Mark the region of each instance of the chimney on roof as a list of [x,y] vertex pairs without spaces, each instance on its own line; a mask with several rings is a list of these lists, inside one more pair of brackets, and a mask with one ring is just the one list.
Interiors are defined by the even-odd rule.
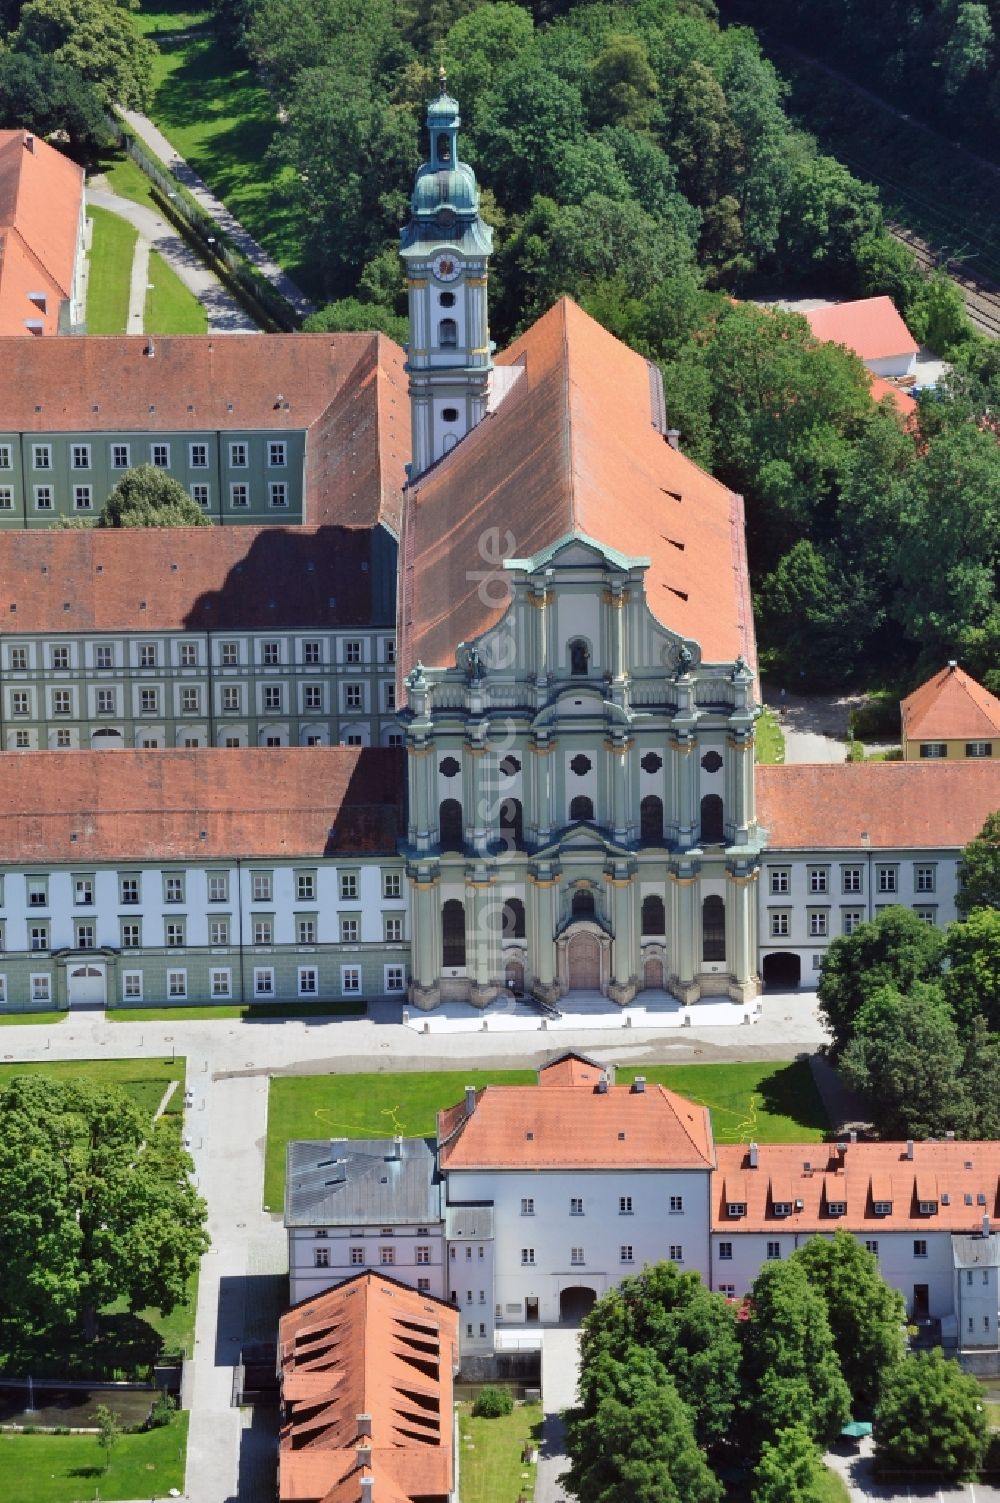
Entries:
[[680,442],[680,430],[676,428],[669,428],[666,433],[666,439],[670,447],[675,450],[679,450]]
[[914,1140],[908,1139],[906,1143],[906,1147],[905,1156],[908,1161],[913,1161],[914,1155]]
[[360,1479],[361,1495],[361,1503],[372,1503],[374,1495],[374,1478],[370,1476],[365,1476]]
[[471,1117],[474,1113],[476,1109],[476,1088],[468,1084],[465,1088],[465,1112],[467,1118]]
[[636,1094],[641,1094],[645,1093],[646,1083],[646,1078],[643,1076],[636,1076],[631,1087],[631,1093]]
[[857,1129],[851,1129],[849,1133],[849,1142],[852,1144],[856,1144],[858,1140]]
[[985,1213],[982,1219],[982,1234],[983,1238],[988,1238],[990,1235],[990,1217],[988,1213]]
[[154,358],[156,353],[154,338],[150,335],[143,353],[150,358]]
[[958,667],[957,660],[951,659],[953,660],[948,660],[947,665],[948,669],[954,671]]
[[[372,1447],[369,1439],[367,1443],[359,1445],[356,1450],[356,1455],[357,1465],[361,1468],[366,1468],[371,1466],[372,1458]],[[371,1479],[362,1479],[362,1488],[364,1488],[364,1482]],[[362,1496],[366,1496],[363,1491]],[[367,1496],[371,1496],[370,1492]]]
[[371,1437],[372,1431],[372,1418],[370,1414],[356,1414],[357,1439],[362,1439],[366,1437]]
[[846,1155],[848,1145],[847,1141],[841,1140],[836,1145],[838,1155],[842,1160]]
[[609,1079],[607,1071],[604,1071],[599,1078],[596,1087],[597,1094],[607,1094],[609,1090]]
[[394,1160],[400,1160],[402,1156],[401,1150],[402,1146],[402,1135],[394,1135],[392,1142],[392,1149],[389,1157]]
[[35,150],[35,139],[34,135],[30,133],[26,133],[24,140],[24,145],[27,150],[33,154]]
[[749,1168],[753,1169],[758,1169],[758,1145],[754,1142],[750,1142],[748,1149]]

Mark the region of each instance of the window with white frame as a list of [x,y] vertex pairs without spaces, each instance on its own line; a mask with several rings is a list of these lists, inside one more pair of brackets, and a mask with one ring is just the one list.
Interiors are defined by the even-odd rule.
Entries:
[[877,1257],[879,1253],[879,1245],[878,1240],[872,1239],[866,1239],[864,1243],[866,1251]]
[[330,1250],[326,1247],[316,1247],[314,1250],[314,1266],[318,1268],[328,1268],[330,1264]]
[[384,935],[386,942],[396,943],[403,940],[403,920],[402,915],[385,915],[384,920]]
[[257,917],[253,921],[253,944],[258,945],[270,945],[273,941],[273,922],[271,917]]
[[384,984],[386,993],[401,992],[405,989],[405,974],[404,967],[400,965],[389,965],[384,968]]
[[382,889],[384,898],[399,898],[401,895],[401,874],[395,870],[383,873]]
[[176,999],[187,997],[187,974],[185,970],[167,970],[167,983],[168,997]]
[[270,467],[284,467],[287,462],[287,444],[283,441],[270,441],[268,445],[268,463]]
[[392,683],[388,683],[383,686],[384,694],[385,707],[387,711],[394,711],[396,707],[395,687]]
[[153,668],[157,666],[158,657],[156,643],[146,643],[140,645],[139,649],[138,666],[142,669]]
[[28,907],[35,907],[48,906],[48,878],[44,876],[29,876],[26,880],[28,903]]
[[340,897],[347,900],[356,899],[358,895],[358,877],[356,872],[342,872],[340,876]]
[[231,994],[231,973],[229,969],[219,968],[214,968],[209,971],[211,994],[214,998],[228,998]]
[[390,638],[385,640],[384,649],[384,662],[388,665],[393,665],[396,661],[396,645],[394,639]]
[[241,706],[241,688],[237,686],[224,686],[222,693],[222,708],[225,713],[239,713]]
[[361,990],[361,971],[359,967],[348,966],[341,968],[341,989],[344,994],[359,994]]
[[157,688],[142,688],[140,691],[140,712],[144,714],[154,714],[158,712],[159,704],[159,694]]
[[229,891],[229,883],[228,872],[209,872],[207,880],[208,901],[212,903],[228,901]]
[[165,469],[169,468],[170,464],[170,446],[166,443],[159,442],[151,444],[150,449],[151,462],[154,467]]
[[828,890],[828,873],[826,868],[822,868],[815,867],[809,869],[809,891],[812,893],[826,893]]
[[165,945],[169,948],[179,948],[185,945],[185,926],[183,920],[175,920],[164,924]]
[[788,911],[770,911],[770,934],[772,938],[788,937],[790,931],[790,915]]
[[780,1242],[771,1239],[767,1243],[767,1260],[779,1260],[781,1257],[781,1249]]
[[340,922],[341,936],[341,942],[345,944],[352,944],[357,942],[359,937],[359,920],[354,917],[343,917]]
[[12,714],[16,716],[28,716],[30,707],[30,698],[29,691],[16,690],[11,693],[11,706]]
[[360,1245],[352,1245],[350,1248],[350,1264],[353,1266],[361,1266],[365,1264],[366,1259],[364,1246]]
[[633,1201],[632,1196],[619,1196],[619,1215],[633,1215]]
[[96,711],[98,715],[113,715],[116,710],[116,691],[112,688],[101,688],[96,691]]
[[204,509],[208,508],[210,504],[210,488],[208,484],[203,482],[191,484],[190,491],[191,497],[197,505]]
[[718,1245],[718,1254],[720,1261],[730,1261],[733,1257],[733,1245],[731,1241],[721,1241]]
[[282,685],[265,685],[263,693],[263,699],[264,709],[268,711],[280,711],[282,707]]
[[28,934],[30,950],[34,952],[47,950],[49,946],[49,928],[48,923],[35,923],[29,926]]
[[316,895],[316,873],[309,871],[298,871],[295,875],[295,893],[297,901],[315,900]]
[[141,925],[139,921],[121,921],[121,944],[123,949],[136,949],[141,947]]
[[230,504],[233,509],[244,509],[249,507],[249,488],[246,482],[235,482],[230,484]]
[[915,888],[918,893],[929,893],[935,891],[935,867],[931,865],[915,867]]
[[633,1262],[633,1246],[630,1244],[622,1244],[620,1247],[620,1263],[625,1264],[629,1264]]
[[312,666],[320,665],[321,659],[321,645],[319,641],[310,640],[303,643],[303,661],[305,665]]
[[848,936],[854,933],[864,921],[864,913],[860,910],[843,910],[842,915],[842,933]]
[[32,467],[36,470],[48,470],[52,468],[52,453],[51,446],[47,444],[33,444],[32,449]]
[[303,996],[315,996],[318,992],[318,970],[314,967],[298,967],[298,995]]
[[522,1216],[533,1216],[535,1212],[535,1203],[533,1197],[522,1197],[520,1204],[521,1209],[520,1212]]
[[74,882],[74,903],[79,906],[92,906],[94,901],[94,879],[91,875],[84,877],[75,877]]
[[345,705],[348,710],[363,709],[363,688],[361,684],[352,683],[345,686]]
[[67,729],[58,729],[55,734],[55,744],[57,749],[68,749],[72,744],[72,733]]
[[73,485],[73,506],[76,511],[91,511],[93,507],[93,493],[91,485]]
[[811,937],[824,937],[828,935],[829,929],[828,913],[823,910],[810,911],[808,916],[809,924],[809,933]]
[[674,1214],[683,1212],[683,1196],[679,1195],[671,1195],[669,1198],[669,1212]]
[[268,484],[269,505],[273,508],[280,509],[288,507],[288,487],[285,481],[273,481]]
[[31,992],[31,998],[33,1002],[47,1002],[51,1000],[51,977],[47,974],[35,973],[30,976]]
[[913,1256],[916,1258],[925,1258],[927,1255],[927,1241],[924,1239],[914,1239],[913,1244]]
[[246,442],[240,441],[230,442],[229,449],[229,463],[232,468],[245,468],[248,463],[248,446]]
[[185,885],[183,874],[174,874],[164,877],[164,902],[169,903],[184,903]]
[[93,949],[95,942],[95,925],[89,921],[84,922],[74,921],[75,935],[74,933],[75,949]]
[[51,486],[47,485],[36,485],[33,489],[35,509],[39,511],[50,511],[53,507],[53,491]]
[[878,866],[877,871],[877,890],[881,893],[895,893],[897,889],[897,869],[893,866]]
[[130,466],[130,445],[126,443],[122,444],[112,444],[111,449],[111,467],[114,469],[128,469]]
[[213,947],[227,946],[229,942],[230,926],[228,918],[214,918],[209,921],[209,944]]
[[416,1263],[419,1265],[429,1265],[431,1261],[431,1250],[429,1245],[418,1245],[416,1248]]
[[571,1216],[582,1216],[584,1213],[584,1200],[580,1197],[571,1197],[569,1202],[570,1212]]
[[4,484],[0,484],[0,511],[6,511],[13,510],[14,506],[14,488],[10,485]]
[[317,684],[306,684],[303,689],[303,696],[304,708],[307,710],[322,710],[322,687]]
[[571,1266],[582,1266],[585,1261],[583,1247],[573,1247],[570,1251],[570,1260]]
[[254,991],[257,996],[269,996],[274,994],[274,968],[259,968],[254,968]]
[[395,1248],[391,1246],[379,1246],[380,1263],[384,1266],[390,1266],[395,1264]]
[[238,654],[238,644],[233,642],[226,642],[221,644],[220,649],[220,665],[223,667],[237,667],[239,659]]
[[683,1262],[683,1246],[680,1244],[668,1244],[668,1254],[669,1260],[675,1263]]
[[521,1248],[521,1260],[522,1266],[527,1266],[534,1265],[535,1261],[535,1250],[532,1248]]
[[66,716],[72,714],[72,693],[69,689],[53,690],[52,699],[53,715]]
[[945,742],[929,742],[920,744],[919,753],[921,759],[942,759],[947,757],[947,746]]
[[76,470],[91,468],[91,444],[72,444],[71,449],[71,467]]
[[17,730],[15,733],[15,749],[30,749],[31,741],[31,733],[26,730]]
[[252,878],[252,898],[253,902],[271,901],[272,895],[272,876],[270,872],[254,872]]
[[932,925],[936,924],[937,914],[935,907],[927,907],[917,906],[914,910],[916,916],[923,922]]
[[965,754],[967,758],[985,758],[992,757],[993,751],[992,743],[988,741],[970,742],[965,744]]
[[12,447],[8,444],[0,444],[0,470],[8,470],[12,468]]
[[119,900],[121,904],[126,905],[138,904],[140,900],[140,876],[122,875],[119,879]]
[[206,443],[200,442],[192,442],[189,447],[189,460],[191,468],[208,468],[208,447]]
[[183,714],[198,713],[200,706],[200,690],[196,687],[184,687],[181,692],[181,708]]

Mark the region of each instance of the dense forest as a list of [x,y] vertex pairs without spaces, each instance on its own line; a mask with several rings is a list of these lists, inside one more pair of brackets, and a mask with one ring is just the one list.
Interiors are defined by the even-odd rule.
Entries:
[[862,0],[721,0],[724,12],[767,28],[799,44],[807,52],[840,67],[906,111],[967,135],[970,145],[997,155],[997,121],[1000,116],[1000,0],[880,0],[875,6]]
[[[909,251],[885,232],[876,190],[818,147],[784,112],[785,86],[748,27],[721,25],[712,0],[642,0],[616,5],[565,0],[367,0],[209,0],[210,24],[255,67],[275,103],[270,174],[326,306],[310,326],[328,330],[377,327],[405,339],[405,295],[396,244],[423,143],[423,116],[442,61],[463,110],[462,151],[477,170],[497,246],[490,275],[493,334],[501,345],[566,292],[595,316],[663,369],[670,416],[688,453],[745,496],[759,635],[764,666],[803,685],[906,684],[951,656],[1000,690],[1000,424],[1000,348],[972,334],[955,284],[919,273]],[[130,31],[129,5],[108,0],[0,0],[0,99],[6,76],[20,78],[17,124],[48,107],[47,130],[61,99],[149,103],[149,44]],[[802,318],[763,310],[752,301],[770,295],[856,296],[883,292],[891,294],[916,335],[955,362],[953,378],[922,398],[919,425],[905,428],[891,404],[875,405],[861,363],[842,349],[815,344]]]

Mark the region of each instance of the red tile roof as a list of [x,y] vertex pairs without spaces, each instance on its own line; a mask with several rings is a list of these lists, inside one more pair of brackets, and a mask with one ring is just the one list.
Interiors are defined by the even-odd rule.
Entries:
[[337,527],[223,527],[212,528],[0,531],[0,619],[5,634],[30,633],[334,628],[339,626],[392,625],[391,615],[373,593],[378,571],[369,529]]
[[889,296],[878,296],[834,305],[809,311],[804,314],[815,337],[821,340],[845,345],[865,361],[918,353],[919,347]]
[[987,816],[1000,807],[1000,762],[939,760],[916,762],[762,765],[755,768],[758,823],[767,831],[770,850],[866,849],[861,833],[868,833],[872,848],[958,849],[979,833]]
[[1000,737],[1000,701],[959,667],[949,665],[939,671],[901,702],[903,740],[943,741],[950,740],[989,740]]
[[190,860],[231,860],[236,856],[285,858],[334,856],[338,853],[391,854],[405,828],[405,753],[399,749],[339,747],[333,748],[76,751],[13,753],[0,757],[0,863]]
[[[0,130],[0,335],[26,336],[25,319],[40,319],[45,335],[58,332],[60,301],[71,296],[80,223],[84,176],[80,167],[40,138],[19,130]],[[45,314],[28,301],[30,292],[46,293],[47,303]]]
[[[747,1145],[718,1145],[718,1171],[713,1178],[713,1231],[718,1234],[761,1231],[797,1233],[832,1232],[837,1226],[877,1236],[879,1230],[923,1232],[979,1232],[985,1214],[994,1219],[1000,1212],[1000,1142],[915,1142],[911,1161],[904,1143],[850,1143],[841,1157],[835,1144],[762,1144],[757,1147],[758,1167],[751,1170]],[[729,1217],[726,1206],[738,1198],[728,1192],[734,1181],[745,1187],[738,1199],[748,1207],[743,1217]],[[919,1213],[919,1201],[937,1199],[937,1211],[931,1215]],[[792,1204],[789,1216],[775,1216],[773,1207],[776,1200]],[[875,1215],[874,1202],[892,1203],[891,1214]],[[830,1215],[830,1203],[846,1203],[845,1215]],[[781,1187],[776,1196],[772,1188],[777,1182]]]
[[453,1449],[453,1377],[458,1364],[458,1313],[448,1305],[374,1273],[364,1273],[293,1307],[280,1319],[279,1362],[284,1409],[279,1441],[278,1481],[282,1503],[360,1503],[362,1477],[372,1480],[373,1503],[446,1500],[456,1483]]
[[487,1086],[477,1093],[475,1111],[469,1116],[463,1102],[438,1114],[441,1169],[623,1169],[706,1168],[715,1162],[709,1111],[660,1085],[597,1087],[592,1070],[559,1060],[553,1069],[540,1071],[538,1086]]
[[499,407],[406,493],[401,598],[401,662],[403,674],[418,660],[431,665],[451,665],[459,642],[475,639],[499,621],[507,602],[481,587],[482,539],[494,528],[505,556],[529,558],[576,532],[629,557],[649,559],[644,585],[652,614],[672,630],[699,641],[706,661],[755,660],[741,500],[669,444],[654,425],[649,364],[564,298],[498,358],[501,365],[522,364],[525,372]]
[[870,382],[870,388],[873,400],[880,402],[888,396],[902,417],[908,420],[913,418],[919,409],[916,399],[893,382],[872,375]]
[[89,337],[70,340],[0,340],[0,421],[10,433],[103,432],[306,431],[306,522],[372,527],[382,519],[399,532],[401,492],[409,453],[409,410],[402,351],[382,334],[338,334]]

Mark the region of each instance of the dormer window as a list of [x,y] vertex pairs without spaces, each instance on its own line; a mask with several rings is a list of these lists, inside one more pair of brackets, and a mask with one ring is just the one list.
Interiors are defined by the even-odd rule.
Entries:
[[831,1217],[839,1217],[846,1214],[846,1202],[840,1201],[830,1201],[828,1204],[828,1212]]
[[892,1201],[875,1201],[873,1204],[873,1211],[876,1216],[888,1216],[892,1214]]
[[773,1212],[776,1217],[788,1217],[791,1213],[792,1207],[791,1202],[781,1201],[773,1202]]
[[934,1215],[937,1211],[937,1201],[922,1200],[918,1202],[919,1213],[922,1215]]
[[745,1203],[739,1202],[727,1203],[727,1215],[732,1218],[739,1218],[745,1216],[747,1208]]

